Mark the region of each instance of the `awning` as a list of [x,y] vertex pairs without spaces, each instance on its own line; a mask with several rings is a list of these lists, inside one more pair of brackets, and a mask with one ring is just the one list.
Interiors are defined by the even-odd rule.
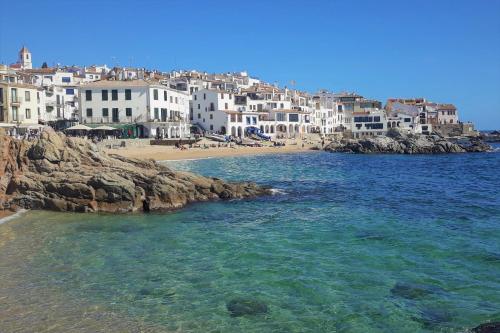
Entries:
[[91,128],[87,126],[80,124],[79,125],[75,125],[66,129],[67,130],[82,130],[86,131],[91,130]]
[[99,126],[91,129],[91,130],[96,131],[100,130],[103,131],[113,131],[118,129],[110,126],[108,126],[102,125],[104,126]]

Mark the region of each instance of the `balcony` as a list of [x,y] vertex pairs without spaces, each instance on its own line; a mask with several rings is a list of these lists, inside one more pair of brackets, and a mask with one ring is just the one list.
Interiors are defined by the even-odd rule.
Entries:
[[22,102],[22,101],[21,97],[17,96],[11,96],[10,101],[11,104],[15,106],[15,105],[19,106]]

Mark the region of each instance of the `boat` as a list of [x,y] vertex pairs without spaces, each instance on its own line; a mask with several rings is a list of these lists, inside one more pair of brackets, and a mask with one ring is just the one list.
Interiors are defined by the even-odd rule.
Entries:
[[219,142],[226,142],[227,140],[226,136],[225,135],[213,134],[206,134],[205,137],[211,140],[213,140]]

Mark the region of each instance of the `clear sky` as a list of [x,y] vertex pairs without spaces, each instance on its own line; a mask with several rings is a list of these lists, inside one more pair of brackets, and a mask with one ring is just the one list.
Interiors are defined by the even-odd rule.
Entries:
[[432,101],[453,103],[459,108],[461,119],[474,121],[479,129],[500,129],[500,0],[333,0],[329,1],[231,0],[198,1],[190,0],[161,1],[91,0],[20,1],[0,0],[0,63],[14,63],[21,45],[26,45],[33,54],[34,64],[39,67],[44,60],[50,65],[58,63],[69,65],[101,64],[142,66],[167,71],[174,69],[194,69],[216,72],[248,70],[251,75],[284,86],[295,80],[297,88],[313,92],[321,87],[335,91],[355,91],[367,97],[385,100],[389,97],[426,97]]

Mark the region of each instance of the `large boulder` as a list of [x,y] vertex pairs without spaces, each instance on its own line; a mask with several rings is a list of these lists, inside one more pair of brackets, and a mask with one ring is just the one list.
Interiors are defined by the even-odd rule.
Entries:
[[49,130],[42,133],[41,137],[34,142],[20,141],[7,136],[0,136],[0,204],[4,206],[16,206],[31,209],[45,209],[61,211],[90,212],[104,211],[113,212],[168,210],[182,207],[191,202],[222,199],[244,198],[267,194],[271,194],[269,190],[251,183],[228,183],[218,179],[204,177],[190,173],[174,171],[151,160],[128,159],[117,155],[109,155],[99,151],[95,145],[86,140],[67,137]]

